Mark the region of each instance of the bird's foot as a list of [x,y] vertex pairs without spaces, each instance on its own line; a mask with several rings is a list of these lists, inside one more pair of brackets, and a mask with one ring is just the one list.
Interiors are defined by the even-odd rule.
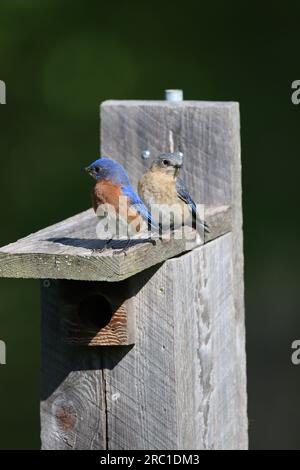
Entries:
[[132,240],[128,239],[125,244],[122,248],[118,250],[114,250],[113,253],[113,255],[117,255],[124,254],[126,257],[127,255],[127,251],[130,247],[130,243],[131,241]]
[[91,252],[94,254],[100,254],[104,252],[107,248],[105,245],[104,247],[97,249],[98,248],[91,249]]
[[127,249],[125,248],[121,248],[123,249],[115,250],[113,251],[113,255],[118,255],[125,254],[123,255],[127,256]]
[[103,247],[99,248],[94,248],[91,250],[93,254],[100,254],[104,252],[110,248],[109,245],[111,244],[112,240],[108,240],[108,241],[104,243]]

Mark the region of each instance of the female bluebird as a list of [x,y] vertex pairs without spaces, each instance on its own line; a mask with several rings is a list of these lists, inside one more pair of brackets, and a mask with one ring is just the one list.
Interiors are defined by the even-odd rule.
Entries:
[[[183,163],[183,155],[179,152],[173,153],[165,153],[161,154],[155,159],[150,168],[141,178],[138,185],[138,192],[148,209],[152,208],[152,216],[155,221],[160,220],[163,230],[176,229],[186,225],[209,232],[209,228],[205,222],[199,219],[196,206],[183,181],[178,176],[179,171]],[[153,205],[159,205],[159,211],[154,214]],[[172,219],[170,227],[170,211]]]
[[96,184],[92,191],[92,199],[93,207],[97,215],[105,213],[107,218],[115,222],[115,229],[111,234],[110,239],[121,233],[127,238],[134,236],[148,228],[156,229],[157,225],[153,221],[149,212],[142,201],[132,188],[130,184],[128,176],[121,164],[107,157],[102,157],[83,169],[96,180]]

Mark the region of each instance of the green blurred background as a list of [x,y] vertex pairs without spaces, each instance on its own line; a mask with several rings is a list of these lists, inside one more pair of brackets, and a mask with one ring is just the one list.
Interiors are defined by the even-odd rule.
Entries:
[[[7,106],[0,106],[0,153],[1,157],[0,188],[1,219],[0,244],[5,244],[83,210],[89,206],[89,181],[77,170],[97,157],[99,146],[99,102],[108,99],[161,99],[164,88],[183,88],[186,99],[235,100],[241,103],[247,340],[250,448],[300,448],[300,407],[298,403],[300,388],[300,367],[290,365],[291,341],[300,338],[298,243],[299,239],[298,196],[300,162],[299,157],[299,130],[300,108],[291,104],[291,82],[299,78],[299,2],[224,1],[212,2],[190,1],[116,1],[0,0],[0,78],[7,84]],[[39,448],[39,282],[27,280],[0,280],[0,338],[7,342],[7,366],[0,366],[0,449]]]

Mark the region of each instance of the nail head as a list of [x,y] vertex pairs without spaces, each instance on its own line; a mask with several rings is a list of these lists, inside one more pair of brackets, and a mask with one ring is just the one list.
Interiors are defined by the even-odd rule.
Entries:
[[169,89],[165,90],[165,100],[171,102],[178,102],[183,101],[183,90],[177,89]]
[[150,157],[151,153],[149,150],[144,150],[142,153],[142,158],[144,159],[148,159]]

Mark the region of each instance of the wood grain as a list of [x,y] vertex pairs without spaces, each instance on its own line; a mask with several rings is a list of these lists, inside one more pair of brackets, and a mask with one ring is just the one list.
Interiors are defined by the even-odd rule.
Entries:
[[134,298],[137,315],[137,339],[135,344],[115,367],[111,367],[111,363],[115,358],[116,350],[106,351],[104,360],[107,401],[107,437],[109,449],[241,449],[247,447],[247,436],[241,392],[238,386],[239,362],[243,359],[238,343],[233,298],[233,277],[231,255],[232,235],[228,234],[214,241],[180,257],[166,261],[158,270],[151,269],[151,278],[143,279],[145,272],[136,276],[135,283],[141,283],[141,288]]
[[[116,241],[109,249],[99,252],[104,246],[104,241],[96,239],[96,227],[98,220],[93,211],[89,210],[38,232],[0,249],[0,277],[66,279],[100,281],[119,281],[127,278],[151,266],[191,249],[200,244],[199,240],[189,241],[185,239],[176,239],[176,235],[170,240],[157,240],[155,245],[147,240],[133,240],[132,245],[125,254],[120,251],[127,241]],[[205,206],[205,216],[212,229],[207,241],[217,237],[231,229],[231,212],[229,206]]]
[[[231,256],[232,234],[227,234],[195,250],[138,274],[130,279],[127,291],[133,303],[136,314],[136,346],[100,348],[94,355],[89,349],[67,345],[61,341],[61,322],[66,312],[58,282],[67,284],[71,281],[51,281],[50,286],[42,289],[43,333],[43,361],[42,368],[43,400],[41,409],[43,448],[75,449],[88,448],[127,449],[241,449],[247,447],[247,436],[242,405],[243,399],[237,386],[239,369],[238,364],[242,359],[235,319],[233,299],[233,277]],[[86,288],[84,282],[82,287],[75,281],[79,291]]]
[[[132,183],[136,187],[139,179],[149,166],[151,161],[142,159],[140,154],[146,149],[150,151],[152,159],[160,152],[179,151],[184,152],[184,165],[182,171],[182,176],[195,202],[207,205],[230,205],[232,210],[232,238],[230,263],[232,263],[232,292],[238,361],[233,360],[235,369],[235,391],[239,397],[239,408],[236,412],[241,446],[246,446],[247,438],[247,403],[246,380],[244,301],[243,261],[242,204],[239,105],[233,102],[211,102],[185,101],[174,103],[162,101],[107,101],[101,105],[101,153],[121,161],[130,175]],[[217,367],[222,363],[220,358]],[[225,406],[229,406],[226,401]]]
[[41,333],[42,347],[41,382],[42,386],[41,395],[41,440],[43,449],[106,449],[106,422],[105,387],[102,369],[103,365],[103,360],[100,354],[93,348],[85,348],[68,345],[62,341],[62,333],[61,322],[64,310],[64,304],[61,300],[60,287],[60,281],[51,281],[50,285],[42,283],[41,296],[42,326]]
[[[211,205],[228,205],[232,207],[233,232],[234,242],[233,246],[234,280],[234,299],[238,324],[242,338],[244,334],[243,240],[242,225],[242,202],[239,104],[235,102],[184,101],[180,102],[152,101],[125,101],[109,100],[101,104],[101,153],[119,161],[124,165],[130,176],[133,186],[137,187],[138,180],[148,167],[150,162],[141,158],[141,152],[147,148],[154,158],[158,153],[170,151],[170,133],[175,151],[182,151],[184,155],[184,165],[182,169],[182,176],[196,203]],[[241,372],[244,388],[246,391],[245,373]]]
[[145,242],[130,248],[127,255],[113,255],[110,249],[101,254],[92,251],[99,243],[92,234],[95,230],[89,211],[51,228],[30,237],[0,251],[0,267],[2,274],[24,276],[109,281],[117,294],[120,279],[128,278],[127,296],[131,299],[136,316],[136,337],[134,346],[87,348],[66,344],[61,341],[61,321],[64,317],[66,300],[62,301],[58,283],[71,281],[51,281],[50,289],[43,288],[43,340],[43,365],[42,440],[44,448],[162,449],[247,449],[247,412],[243,286],[243,272],[239,112],[237,103],[184,102],[180,103],[152,102],[111,102],[102,104],[102,153],[123,162],[135,186],[149,162],[141,158],[141,151],[149,149],[152,155],[171,150],[169,145],[185,153],[184,178],[195,201],[205,203],[205,217],[212,230],[201,247],[189,246],[179,240],[158,242],[155,247]]
[[62,340],[69,344],[88,346],[121,346],[134,344],[135,338],[135,314],[132,299],[130,283],[126,280],[118,283],[65,281],[60,283],[60,298],[57,300],[61,307],[62,315]]

